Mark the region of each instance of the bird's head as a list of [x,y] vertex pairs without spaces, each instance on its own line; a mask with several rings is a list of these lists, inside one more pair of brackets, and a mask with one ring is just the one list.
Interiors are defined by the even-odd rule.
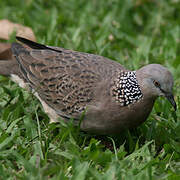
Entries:
[[155,97],[162,96],[166,97],[170,103],[171,103],[175,110],[176,110],[176,103],[174,99],[173,92],[173,78],[172,74],[168,71],[168,69],[159,64],[150,64],[143,67],[136,72],[138,81],[143,92],[144,93],[149,96],[151,97]]

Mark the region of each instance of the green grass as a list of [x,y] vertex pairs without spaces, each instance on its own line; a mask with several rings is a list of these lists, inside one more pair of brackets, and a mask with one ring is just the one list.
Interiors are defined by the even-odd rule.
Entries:
[[[161,179],[176,180],[180,179],[180,109],[175,113],[169,103],[164,98],[159,98],[156,103],[153,111],[146,122],[136,129],[125,132],[118,137],[108,136],[96,136],[84,133],[75,128],[71,122],[67,124],[59,123],[50,124],[47,116],[43,111],[39,101],[32,94],[28,93],[6,78],[1,76],[0,79],[0,179],[71,179],[75,180],[88,179],[98,179],[102,180],[121,179],[143,180]],[[38,42],[70,49],[102,55],[113,59],[133,70],[150,63],[160,63],[167,67],[173,74],[175,80],[174,93],[177,104],[180,105],[180,0],[160,0],[156,1],[146,0],[66,0],[28,0],[24,1],[16,0],[0,0],[0,19],[8,19],[16,23],[22,24],[31,27],[35,33]],[[10,43],[15,39],[11,38]]]

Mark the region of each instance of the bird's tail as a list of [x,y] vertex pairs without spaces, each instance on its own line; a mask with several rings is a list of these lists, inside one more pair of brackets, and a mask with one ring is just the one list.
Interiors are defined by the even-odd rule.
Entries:
[[16,60],[0,60],[0,75],[9,76],[12,74],[19,74],[19,68],[18,64]]
[[14,57],[12,55],[11,49],[9,48],[5,50],[0,52],[0,75],[9,76],[12,74],[19,74],[19,69],[18,64]]

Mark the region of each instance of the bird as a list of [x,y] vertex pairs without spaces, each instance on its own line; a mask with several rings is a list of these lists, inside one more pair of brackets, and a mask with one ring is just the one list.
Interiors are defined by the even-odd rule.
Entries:
[[176,111],[177,106],[173,94],[173,87],[174,81],[171,72],[165,67],[159,64],[149,64],[144,66],[137,70],[132,71],[127,69],[117,62],[102,56],[65,49],[60,47],[56,47],[40,44],[18,36],[16,38],[18,42],[12,43],[11,49],[12,53],[12,60],[0,60],[0,74],[8,76],[22,87],[32,92],[40,101],[51,122],[58,122],[60,118],[67,122],[72,119],[75,126],[79,125],[81,130],[89,133],[98,134],[118,134],[127,129],[135,128],[145,122],[151,112],[156,99],[160,96],[166,97]]

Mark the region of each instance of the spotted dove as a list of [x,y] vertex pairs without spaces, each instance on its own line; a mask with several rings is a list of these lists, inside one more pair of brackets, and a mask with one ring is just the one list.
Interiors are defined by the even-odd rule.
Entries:
[[173,78],[171,73],[164,66],[157,64],[150,64],[143,67],[136,71],[131,71],[126,69],[118,63],[107,58],[101,56],[64,49],[64,48],[48,46],[36,43],[18,36],[17,40],[26,45],[26,47],[18,43],[13,43],[11,49],[14,57],[10,60],[0,61],[0,74],[9,76],[22,87],[33,91],[40,101],[45,111],[49,116],[52,121],[57,121],[59,117],[67,121],[72,118],[74,123],[78,124],[83,113],[84,117],[80,125],[81,129],[88,132],[100,134],[112,134],[119,133],[123,130],[136,127],[146,120],[152,109],[155,101],[158,96],[163,96],[167,98],[176,111],[176,104],[172,93],[173,83]]

